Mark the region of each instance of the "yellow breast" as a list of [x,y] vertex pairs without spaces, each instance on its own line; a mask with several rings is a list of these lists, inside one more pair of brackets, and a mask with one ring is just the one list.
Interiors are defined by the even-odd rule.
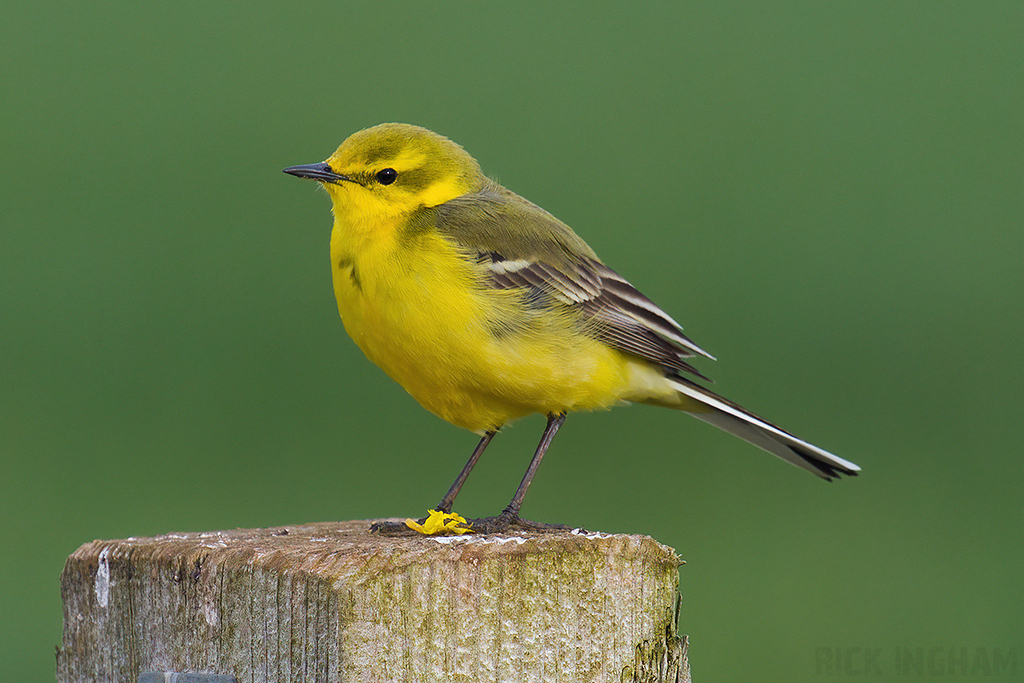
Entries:
[[356,240],[359,229],[336,222],[331,245],[334,287],[340,313],[348,333],[369,358],[409,392],[425,408],[453,424],[478,432],[497,428],[527,414],[606,408],[627,397],[637,375],[648,367],[581,333],[571,320],[525,310],[517,293],[483,286],[476,265],[460,256],[449,242],[434,232],[398,240],[398,230],[376,231],[373,240]]

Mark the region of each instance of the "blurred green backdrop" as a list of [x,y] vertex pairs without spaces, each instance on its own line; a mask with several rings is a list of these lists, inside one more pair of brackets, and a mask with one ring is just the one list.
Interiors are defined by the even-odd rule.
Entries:
[[[692,667],[699,681],[789,681],[864,672],[858,648],[879,652],[874,679],[898,678],[901,647],[1014,653],[1017,675],[1024,673],[1022,352],[1024,348],[1024,86],[1020,3],[756,2],[532,6],[423,5],[395,1],[382,5],[207,3],[20,3],[5,9],[3,76],[0,459],[5,550],[0,556],[0,670],[6,680],[50,680],[62,624],[58,577],[66,555],[90,539],[422,513],[441,496],[477,440],[426,413],[361,355],[344,334],[333,300],[328,262],[329,200],[280,169],[324,159],[351,132],[385,120],[419,123],[460,141],[497,179],[570,223],[613,266],[674,315],[720,362],[700,365],[725,395],[864,467],[861,478],[828,484],[678,413],[638,407],[569,418],[526,500],[524,516],[608,531],[650,534],[681,553],[682,630],[690,635]],[[497,438],[460,498],[459,511],[472,516],[497,513],[514,490],[543,426],[534,416]],[[844,670],[823,670],[822,647],[850,655]]]

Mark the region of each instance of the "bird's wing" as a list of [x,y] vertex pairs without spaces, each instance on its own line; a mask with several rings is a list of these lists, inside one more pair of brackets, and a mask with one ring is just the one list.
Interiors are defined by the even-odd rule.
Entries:
[[522,289],[528,292],[527,299],[574,309],[587,320],[586,332],[613,347],[663,366],[669,374],[687,372],[706,379],[684,359],[699,355],[714,358],[684,335],[680,325],[624,279],[602,263],[593,250],[566,225],[544,210],[498,185],[488,185],[478,192],[452,200],[432,210],[430,223],[485,269],[487,284],[500,289]]

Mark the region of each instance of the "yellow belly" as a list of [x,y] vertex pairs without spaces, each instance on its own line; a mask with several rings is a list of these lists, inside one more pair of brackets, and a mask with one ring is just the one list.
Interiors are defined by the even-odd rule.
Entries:
[[345,235],[336,226],[332,241],[333,279],[339,310],[347,331],[366,356],[400,384],[426,409],[458,426],[478,432],[497,428],[527,414],[606,408],[625,399],[635,399],[638,387],[649,384],[661,393],[660,371],[580,333],[570,320],[553,315],[531,319],[522,328],[505,333],[495,329],[494,320],[520,320],[527,314],[516,292],[495,290],[479,285],[472,265],[456,255],[451,246],[438,235],[421,236],[418,244],[400,245],[389,239],[378,239],[353,255]]

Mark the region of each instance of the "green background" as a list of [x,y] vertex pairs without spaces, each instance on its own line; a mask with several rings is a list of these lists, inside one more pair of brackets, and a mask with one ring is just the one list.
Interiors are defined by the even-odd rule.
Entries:
[[[823,677],[822,647],[850,655],[842,676],[864,673],[859,648],[880,650],[878,679],[900,678],[894,659],[906,647],[1014,653],[1018,675],[1024,674],[1022,352],[1024,348],[1024,88],[1020,2],[754,2],[528,7],[390,3],[365,4],[19,3],[5,9],[3,24],[2,249],[0,362],[1,676],[6,680],[51,680],[62,626],[58,576],[66,556],[89,539],[420,514],[446,490],[477,439],[425,413],[346,338],[333,301],[328,260],[329,200],[312,185],[280,173],[285,166],[322,160],[351,132],[386,120],[423,124],[462,143],[492,176],[568,222],[615,268],[682,322],[693,339],[720,359],[699,364],[725,395],[865,468],[861,477],[829,484],[676,412],[640,407],[569,417],[527,498],[523,516],[606,531],[650,534],[683,556],[681,629],[690,635],[693,672],[700,681],[794,681]],[[544,422],[532,416],[495,440],[456,507],[469,517],[497,513],[512,495]]]

